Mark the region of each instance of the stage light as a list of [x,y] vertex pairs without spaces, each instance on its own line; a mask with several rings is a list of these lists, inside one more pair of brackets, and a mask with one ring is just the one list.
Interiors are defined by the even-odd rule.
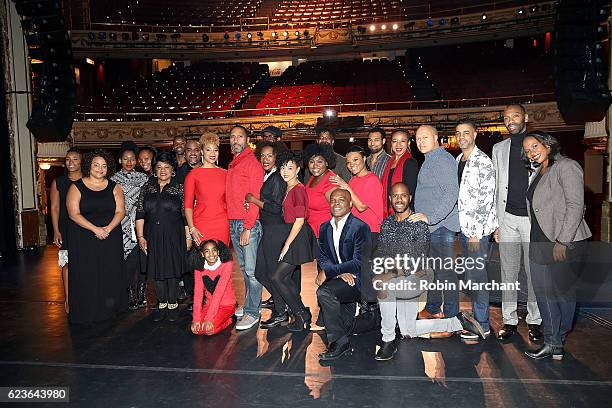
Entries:
[[526,11],[525,8],[519,8],[517,12],[519,16],[521,16],[525,15]]
[[299,38],[301,33],[299,33],[301,32],[296,30],[295,32],[295,36],[298,38]]
[[372,24],[373,25],[370,25],[369,29],[372,33],[373,32],[376,30],[376,26]]
[[106,36],[107,36],[106,32],[99,32],[98,34],[98,38],[101,40],[106,40]]
[[283,35],[286,39],[289,35],[288,31],[284,31],[283,34]]
[[262,36],[263,38],[263,34],[260,30],[258,33],[257,31],[257,36],[261,38]]
[[459,17],[454,17],[452,18],[451,19],[450,24],[453,25],[458,25],[459,23]]
[[443,18],[439,20],[439,25],[442,26],[446,25],[447,24],[447,20],[444,18]]
[[484,21],[487,19],[487,14],[485,13],[484,12],[481,16],[481,20]]
[[236,33],[235,35],[235,39],[238,40],[242,39],[241,38],[241,33]]
[[538,12],[539,10],[539,6],[537,5],[535,5],[530,8],[530,12],[533,14]]
[[228,33],[224,33],[224,37],[223,35],[224,40],[229,40],[230,37]]
[[277,36],[277,32],[273,31],[275,32],[272,32],[271,36],[272,38],[276,38]]
[[95,61],[94,60],[90,58],[86,58],[85,61],[87,64],[91,65],[95,65]]
[[335,116],[336,114],[336,112],[332,109],[328,109],[326,110],[325,110],[324,114],[327,118],[331,118]]
[[384,24],[382,25],[381,26],[381,30],[384,30],[382,31],[386,30],[387,26]]
[[431,27],[429,28],[433,27],[434,24],[432,20],[430,19],[426,21],[426,22],[427,27]]
[[52,166],[48,163],[40,163],[40,165],[39,166],[41,170],[49,170],[51,167]]
[[117,34],[115,32],[111,32],[109,35],[110,40],[116,41],[117,39]]
[[398,24],[393,24],[392,28],[393,30],[397,30],[398,28]]
[[149,39],[149,34],[147,33],[143,33],[141,36],[142,40],[144,41],[148,41]]
[[350,143],[354,143],[355,141],[355,137],[351,136],[350,138],[349,136],[349,141]]
[[202,35],[202,41],[204,42],[208,42],[209,40],[209,36],[205,33],[203,34]]
[[248,34],[247,32],[247,39],[251,40],[253,36],[253,34],[249,32]]
[[96,37],[94,32],[89,32],[88,34],[88,38],[90,41],[94,41]]

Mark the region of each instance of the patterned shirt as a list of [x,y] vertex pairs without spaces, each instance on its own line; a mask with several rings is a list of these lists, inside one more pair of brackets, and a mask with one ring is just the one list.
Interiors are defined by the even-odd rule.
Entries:
[[111,180],[115,182],[121,186],[123,190],[125,199],[125,216],[121,223],[123,235],[124,258],[126,260],[131,251],[137,246],[134,227],[136,215],[136,205],[140,192],[142,186],[147,182],[148,178],[146,174],[134,171],[128,172],[120,170],[111,177]]
[[385,168],[392,157],[387,153],[383,150],[379,155],[375,163],[374,167],[372,167],[372,163],[373,155],[369,155],[366,159],[366,163],[369,169],[378,176],[379,180],[382,180],[383,175]]

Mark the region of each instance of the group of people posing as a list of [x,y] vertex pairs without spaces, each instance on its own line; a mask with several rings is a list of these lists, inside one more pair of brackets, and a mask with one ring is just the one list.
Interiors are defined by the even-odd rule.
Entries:
[[[233,159],[226,170],[217,166],[220,140],[216,134],[204,134],[198,141],[175,136],[172,151],[157,153],[152,147],[139,149],[132,143],[123,143],[120,153],[121,170],[114,172],[114,159],[101,149],[83,155],[73,148],[66,155],[66,173],[51,185],[53,223],[66,289],[66,307],[71,323],[89,323],[107,319],[128,308],[135,309],[145,305],[146,278],[154,280],[157,300],[153,321],[177,321],[179,290],[182,286],[193,303],[191,332],[211,336],[236,322],[236,330],[283,327],[290,331],[325,330],[328,349],[319,356],[322,361],[334,361],[351,351],[349,338],[357,329],[360,314],[371,314],[383,337],[374,358],[381,361],[393,359],[399,338],[419,337],[444,338],[458,333],[465,339],[487,338],[491,331],[489,319],[489,291],[481,285],[471,292],[472,314],[459,310],[459,271],[441,261],[429,270],[410,271],[394,267],[381,274],[373,273],[371,259],[419,258],[454,259],[457,235],[465,262],[486,258],[491,240],[499,241],[502,283],[516,283],[522,262],[528,278],[527,322],[530,341],[545,344],[525,354],[533,358],[563,358],[563,344],[572,324],[575,307],[570,288],[558,277],[575,275],[582,244],[591,234],[583,218],[584,184],[580,165],[560,154],[557,139],[543,132],[526,130],[527,114],[521,105],[511,105],[504,110],[504,122],[511,136],[493,147],[492,160],[476,146],[477,126],[470,118],[459,121],[455,130],[461,153],[456,159],[440,145],[435,127],[424,125],[415,130],[416,147],[425,156],[421,167],[411,154],[409,132],[399,129],[391,132],[391,155],[385,151],[387,135],[382,128],[372,128],[368,135],[369,154],[360,146],[351,146],[344,157],[334,151],[335,132],[331,129],[319,129],[316,142],[307,146],[300,159],[284,145],[280,129],[270,126],[263,130],[263,140],[251,149],[248,130],[240,125],[232,127],[229,138]],[[301,265],[316,261],[319,312],[316,324],[301,297]],[[517,290],[502,291],[503,326],[496,337],[507,342],[517,330]],[[429,275],[434,282],[444,283],[441,290],[428,290],[426,308],[419,312],[419,291],[388,290],[389,283],[411,278],[426,280]],[[238,307],[232,284],[232,245],[246,286],[244,302]],[[477,284],[488,282],[485,263],[472,261],[463,278]],[[272,309],[270,319],[260,321],[260,308]],[[262,287],[272,295],[262,303]]]

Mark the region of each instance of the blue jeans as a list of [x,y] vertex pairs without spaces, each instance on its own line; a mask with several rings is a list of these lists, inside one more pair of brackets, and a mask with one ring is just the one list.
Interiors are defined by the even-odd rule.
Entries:
[[[426,310],[432,314],[439,313],[442,307],[442,296],[444,296],[444,302],[443,311],[445,317],[455,317],[459,312],[459,292],[458,288],[459,284],[457,275],[453,269],[444,267],[447,259],[452,259],[454,254],[454,243],[457,233],[444,227],[441,227],[431,233],[431,243],[429,257],[434,259],[434,281],[450,284],[454,284],[455,289],[443,290],[432,290],[428,292]],[[442,261],[440,266],[439,258]]]
[[245,292],[244,313],[258,319],[261,302],[262,292],[262,285],[255,277],[257,253],[258,248],[262,235],[262,228],[258,219],[250,232],[249,244],[245,246],[240,246],[240,234],[243,232],[244,220],[230,220],[230,235],[232,243],[236,252],[240,268],[243,274],[245,285]]
[[[461,250],[464,261],[470,267],[465,267],[465,282],[469,281],[473,283],[488,283],[488,278],[485,261],[489,251],[490,243],[490,235],[483,236],[480,240],[479,249],[474,252],[468,251],[468,237],[460,232],[460,237]],[[473,317],[478,321],[485,332],[490,329],[489,318],[489,291],[484,289],[471,291]]]

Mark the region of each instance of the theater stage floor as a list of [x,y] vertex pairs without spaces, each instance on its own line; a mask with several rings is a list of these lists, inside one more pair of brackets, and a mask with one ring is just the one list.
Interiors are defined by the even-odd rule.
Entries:
[[[238,333],[232,328],[210,339],[193,335],[189,332],[190,315],[183,309],[180,322],[154,324],[147,309],[125,314],[118,320],[90,328],[69,326],[64,315],[61,276],[56,264],[56,251],[49,246],[42,255],[26,253],[13,260],[0,260],[0,333],[0,386],[69,386],[71,405],[87,407],[286,407],[324,406],[329,407],[435,407],[439,406],[478,407],[608,406],[612,397],[611,314],[609,310],[580,314],[566,347],[566,356],[562,362],[528,360],[522,352],[530,347],[524,325],[514,341],[503,345],[493,338],[471,344],[464,343],[457,337],[439,340],[414,339],[402,342],[394,361],[382,363],[373,359],[378,332],[353,337],[354,354],[329,367],[319,365],[317,355],[325,348],[320,334],[291,335],[285,329],[263,330],[254,329]],[[304,273],[303,294],[310,308],[314,307],[314,271],[312,267]],[[235,272],[234,281],[238,297],[242,300],[243,287],[241,275]],[[492,307],[493,327],[499,328],[499,309]]]

